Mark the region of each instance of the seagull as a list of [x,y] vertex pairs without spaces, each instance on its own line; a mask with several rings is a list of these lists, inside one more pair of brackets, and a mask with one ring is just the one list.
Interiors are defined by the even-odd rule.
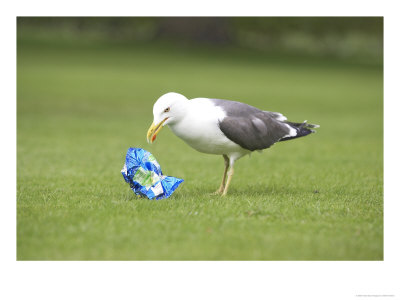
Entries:
[[220,188],[214,193],[226,196],[234,171],[234,164],[236,160],[256,150],[260,151],[269,147],[278,142],[285,141],[305,136],[316,131],[311,130],[320,126],[306,122],[300,123],[289,122],[285,116],[277,112],[264,111],[244,103],[235,101],[207,98],[195,98],[190,100],[178,93],[170,92],[161,96],[155,103],[153,107],[153,122],[147,133],[147,143],[153,143],[161,129],[167,124],[173,133],[197,151],[209,154],[223,155],[225,167]]

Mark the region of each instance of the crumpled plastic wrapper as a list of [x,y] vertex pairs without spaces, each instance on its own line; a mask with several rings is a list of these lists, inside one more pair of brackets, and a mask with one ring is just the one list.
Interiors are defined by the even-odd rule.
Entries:
[[129,148],[126,155],[125,163],[121,172],[126,182],[128,183],[135,194],[152,199],[157,199],[157,200],[169,197],[183,181],[183,179],[163,175],[160,166],[153,155],[149,152],[140,148]]

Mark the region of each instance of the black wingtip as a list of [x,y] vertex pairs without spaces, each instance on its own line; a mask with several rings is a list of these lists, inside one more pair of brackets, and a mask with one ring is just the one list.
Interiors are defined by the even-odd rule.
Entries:
[[294,139],[301,137],[306,136],[312,133],[315,133],[316,131],[310,128],[317,128],[320,126],[316,124],[310,124],[305,121],[302,123],[286,122],[284,122],[289,125],[294,129],[296,130],[297,134],[296,136],[282,138],[280,141],[284,141]]

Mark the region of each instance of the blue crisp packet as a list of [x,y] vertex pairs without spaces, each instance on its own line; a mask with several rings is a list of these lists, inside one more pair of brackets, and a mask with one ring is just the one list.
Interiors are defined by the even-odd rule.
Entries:
[[146,197],[150,199],[156,198],[158,200],[164,198],[168,198],[183,181],[183,179],[163,175],[160,166],[153,155],[149,152],[140,148],[129,148],[127,152],[124,166],[121,172],[126,182],[129,183],[131,188],[135,194]]

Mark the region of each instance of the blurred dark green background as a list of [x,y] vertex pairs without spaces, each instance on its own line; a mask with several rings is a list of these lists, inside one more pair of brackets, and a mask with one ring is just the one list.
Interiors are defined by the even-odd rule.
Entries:
[[105,17],[43,17],[41,18],[18,18],[18,32],[20,36],[36,38],[40,36],[45,37],[52,33],[62,40],[74,39],[87,42],[100,41],[108,43],[115,43],[146,44],[158,41],[168,42],[175,45],[192,45],[200,44],[212,47],[231,47],[255,50],[266,53],[275,53],[298,56],[327,57],[341,58],[366,63],[382,63],[383,45],[383,17],[223,17]]
[[[17,258],[21,260],[115,260],[143,259],[162,260],[383,260],[383,18],[29,18],[17,18]],[[165,128],[152,146],[146,143],[146,132],[153,119],[152,107],[157,98],[169,91],[182,93],[189,98],[210,97],[242,101],[264,110],[279,111],[296,123],[304,120],[321,125],[316,134],[288,142],[278,143],[266,151],[243,158],[235,164],[235,174],[227,198],[211,196],[219,185],[223,169],[223,158],[196,152]],[[183,178],[184,182],[168,200],[152,201],[136,198],[120,174],[128,147],[141,147],[152,152],[167,175]]]

